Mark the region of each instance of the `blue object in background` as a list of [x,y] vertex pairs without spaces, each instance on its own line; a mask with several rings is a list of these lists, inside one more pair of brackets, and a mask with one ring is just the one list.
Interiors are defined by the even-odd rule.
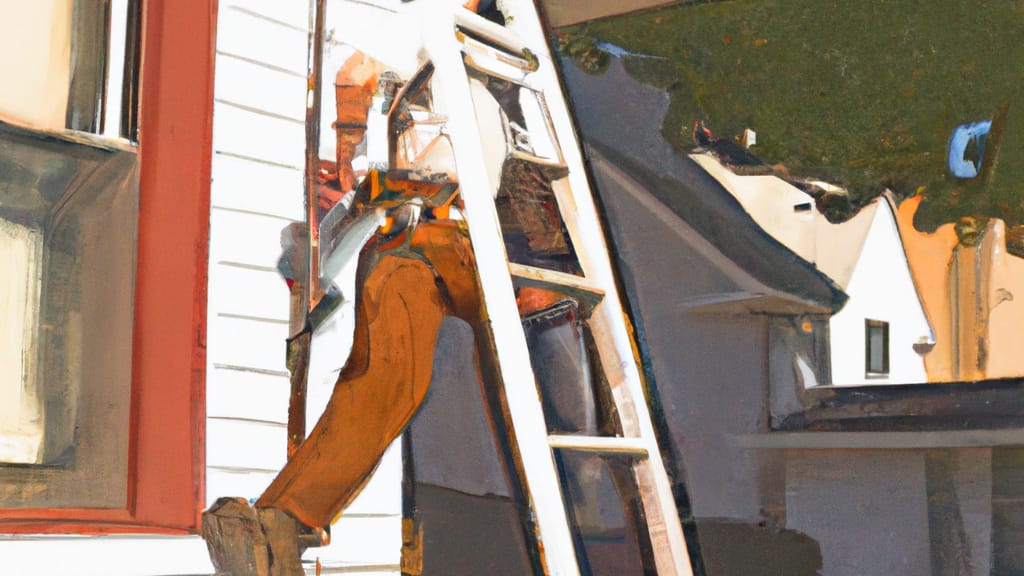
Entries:
[[631,51],[606,41],[595,40],[594,44],[597,48],[613,57],[619,58],[630,57],[660,59],[666,59],[666,57],[646,54]]
[[[955,177],[967,179],[976,177],[981,168],[986,137],[991,129],[992,123],[991,119],[959,125],[955,128],[950,140],[948,156],[948,166],[950,171]],[[967,147],[973,140],[977,149],[977,164],[964,158]]]

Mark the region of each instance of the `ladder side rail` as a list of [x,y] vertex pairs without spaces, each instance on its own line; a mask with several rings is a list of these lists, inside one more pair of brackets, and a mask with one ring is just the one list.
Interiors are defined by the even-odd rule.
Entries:
[[[603,348],[611,353],[602,354],[601,362],[606,372],[609,383],[613,383],[613,396],[617,403],[621,402],[620,415],[632,408],[635,418],[636,431],[642,444],[647,449],[647,459],[634,462],[633,470],[643,504],[656,562],[659,574],[675,574],[692,576],[692,569],[671,487],[661,455],[636,363],[632,354],[624,356],[612,347],[607,345]],[[589,323],[594,338],[600,349],[602,340],[615,340],[614,345],[629,337],[625,330],[624,315],[607,305],[607,301],[596,310]],[[626,426],[624,417],[623,428],[625,433]]]
[[[673,566],[663,570],[664,554],[656,554],[659,573],[690,575],[692,570],[672,492],[657,443],[647,402],[629,331],[626,327],[614,274],[609,260],[610,254],[583,163],[583,156],[556,70],[535,5],[531,1],[509,2],[510,27],[528,45],[538,47],[534,52],[539,61],[538,69],[531,76],[531,81],[543,92],[564,162],[569,168],[568,180],[573,202],[562,203],[563,214],[571,234],[576,227],[573,240],[588,279],[605,292],[605,298],[589,321],[595,339],[611,340],[617,358],[608,358],[602,353],[602,364],[607,367],[617,366],[624,377],[624,385],[633,399],[640,435],[649,445],[648,462],[655,473],[637,475],[641,490],[649,495],[653,493],[661,504],[657,510],[647,510],[649,527],[656,531],[665,530]],[[660,525],[653,524],[654,515],[661,515]],[[652,542],[659,542],[656,532],[652,531]],[[614,375],[607,374],[610,383]]]
[[[621,355],[617,351],[614,336],[609,327],[605,312],[612,304],[604,300],[593,312],[587,323],[597,348],[603,352],[600,356],[601,367],[610,388],[618,413],[623,436],[640,439],[651,452],[650,438],[643,433],[642,414],[638,409],[637,404],[644,403],[644,398],[635,396],[635,391],[629,385],[628,368],[620,359]],[[652,450],[657,451],[656,444]]]
[[524,479],[535,517],[544,565],[551,576],[574,576],[579,574],[572,538],[562,497],[562,491],[552,452],[548,446],[547,430],[530,362],[530,357],[515,300],[504,244],[493,199],[498,183],[491,182],[484,168],[485,163],[468,80],[455,34],[455,22],[452,14],[438,11],[424,28],[424,43],[436,68],[435,80],[449,109],[463,111],[458,115],[450,114],[448,127],[454,149],[471,242],[477,257],[478,273],[484,301],[490,321],[515,442],[519,446]]

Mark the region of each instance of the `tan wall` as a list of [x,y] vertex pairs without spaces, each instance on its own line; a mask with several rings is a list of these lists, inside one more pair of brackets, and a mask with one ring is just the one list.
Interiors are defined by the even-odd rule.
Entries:
[[1005,224],[997,219],[990,227],[986,234],[992,236],[994,247],[989,279],[987,300],[989,309],[988,329],[989,355],[986,373],[987,378],[1018,377],[1024,374],[1024,354],[1022,348],[1021,328],[1024,324],[1024,259],[1010,254],[1005,249]]
[[70,41],[72,0],[0,0],[0,61],[0,119],[21,125],[50,130],[64,129],[70,73]]

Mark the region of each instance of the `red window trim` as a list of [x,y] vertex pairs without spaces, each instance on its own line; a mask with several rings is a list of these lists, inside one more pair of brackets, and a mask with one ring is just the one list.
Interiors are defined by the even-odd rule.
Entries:
[[121,509],[75,508],[31,509],[0,509],[0,533],[146,533],[179,534],[198,532],[200,513],[205,504],[205,443],[206,299],[211,170],[213,85],[217,0],[144,0],[139,132],[140,184],[138,249],[133,346],[132,393],[127,506]]

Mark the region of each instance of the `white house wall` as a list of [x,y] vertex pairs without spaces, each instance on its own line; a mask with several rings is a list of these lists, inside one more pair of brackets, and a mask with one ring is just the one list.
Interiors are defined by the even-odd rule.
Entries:
[[[850,297],[845,307],[832,317],[830,324],[830,343],[833,383],[841,385],[852,384],[917,383],[927,382],[923,359],[913,349],[913,344],[931,338],[931,332],[911,276],[890,203],[884,197],[877,200],[880,206],[875,212],[874,219],[846,291]],[[889,322],[889,377],[865,377],[865,319]]]
[[[284,343],[288,333],[288,289],[274,267],[280,254],[280,232],[285,225],[303,218],[304,126],[308,31],[308,2],[229,0],[220,3],[214,113],[214,144],[211,225],[208,346],[207,504],[222,496],[258,497],[285,461],[289,385]],[[373,479],[332,529],[332,546],[307,550],[304,560],[311,574],[318,558],[325,574],[399,574],[401,543],[401,455],[396,446],[389,451]],[[309,399],[326,399],[334,382],[311,376]],[[340,321],[352,330],[352,302],[343,311]],[[308,420],[311,426],[319,413],[311,413]],[[338,368],[346,360],[338,354]],[[334,112],[328,105],[323,114]]]
[[[207,402],[207,505],[222,496],[258,497],[285,461],[289,379],[285,364],[289,294],[275,267],[280,251],[280,230],[290,222],[301,220],[304,212],[302,179],[307,52],[308,2],[283,2],[276,0],[221,0],[219,4],[215,89],[209,276]],[[145,576],[213,574],[214,570],[201,537],[135,536],[4,536],[0,538],[1,573],[82,576]],[[401,540],[401,454],[395,445],[387,454],[374,477],[332,530],[333,545],[309,550],[304,557],[307,572],[314,575],[316,559],[321,561],[323,574],[399,575]],[[311,382],[310,396],[324,396],[323,383]],[[345,321],[351,324],[350,303]]]

